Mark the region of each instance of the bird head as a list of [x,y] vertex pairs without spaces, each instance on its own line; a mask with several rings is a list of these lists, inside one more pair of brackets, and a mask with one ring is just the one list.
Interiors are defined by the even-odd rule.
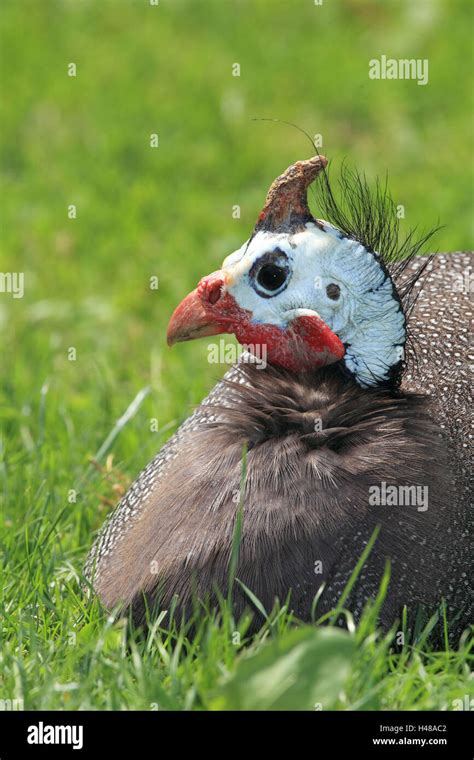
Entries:
[[167,336],[168,344],[223,333],[234,334],[239,342],[253,354],[266,356],[269,363],[293,371],[309,371],[338,361],[363,387],[383,385],[402,360],[406,334],[405,316],[391,278],[381,257],[328,222],[315,219],[310,212],[307,199],[307,188],[327,164],[327,159],[320,155],[295,163],[273,182],[250,239],[225,259],[220,269],[202,278],[197,287],[177,307],[170,320]]

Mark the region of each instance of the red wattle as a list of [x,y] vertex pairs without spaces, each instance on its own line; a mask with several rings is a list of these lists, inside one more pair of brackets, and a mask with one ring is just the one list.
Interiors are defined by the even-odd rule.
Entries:
[[341,341],[319,317],[306,315],[294,319],[285,330],[274,325],[253,323],[245,319],[234,325],[233,331],[240,343],[246,346],[251,353],[255,353],[262,360],[267,359],[269,363],[294,371],[311,370],[338,361],[344,356],[345,350]]

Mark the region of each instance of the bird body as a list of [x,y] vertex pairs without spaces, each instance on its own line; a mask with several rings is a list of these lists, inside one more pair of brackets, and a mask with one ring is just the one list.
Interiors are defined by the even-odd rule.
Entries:
[[182,612],[189,613],[194,596],[216,599],[216,592],[226,593],[237,514],[242,509],[242,531],[233,596],[237,614],[250,603],[241,583],[252,591],[268,609],[291,593],[291,607],[300,618],[309,619],[314,596],[323,589],[318,604],[322,614],[336,605],[356,563],[377,528],[379,535],[346,603],[357,619],[368,599],[376,596],[387,561],[391,569],[389,589],[380,616],[382,626],[389,627],[404,607],[433,609],[445,597],[459,632],[470,618],[469,552],[470,452],[470,380],[467,359],[470,309],[469,294],[454,286],[471,266],[469,254],[438,255],[429,260],[416,255],[403,265],[382,260],[358,239],[350,239],[330,223],[312,219],[306,201],[306,187],[325,166],[323,157],[294,165],[273,184],[251,240],[224,262],[223,269],[205,278],[175,311],[168,330],[171,342],[232,330],[242,344],[266,346],[269,364],[263,367],[246,354],[223,378],[138,477],[106,523],[89,555],[86,572],[105,606],[131,608],[136,622],[144,622],[146,608],[157,603],[166,610],[175,596]]

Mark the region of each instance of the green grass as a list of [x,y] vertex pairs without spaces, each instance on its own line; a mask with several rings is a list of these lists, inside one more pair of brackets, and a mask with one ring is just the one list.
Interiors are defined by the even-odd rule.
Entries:
[[[94,536],[118,496],[223,371],[206,361],[206,342],[189,343],[168,352],[164,339],[167,320],[177,301],[249,235],[270,181],[292,161],[312,152],[302,134],[283,125],[251,122],[253,116],[287,119],[323,137],[323,151],[337,163],[345,157],[373,178],[388,171],[395,200],[406,207],[406,225],[446,224],[436,240],[440,251],[470,247],[472,192],[469,110],[472,97],[466,69],[471,43],[469,2],[371,3],[339,0],[316,7],[310,2],[161,1],[157,9],[143,2],[21,2],[1,3],[1,272],[25,272],[25,298],[0,293],[2,352],[0,384],[0,534],[2,567],[0,700],[23,699],[25,708],[216,708],[245,705],[254,694],[259,706],[313,706],[321,701],[323,709],[450,709],[472,691],[467,640],[455,650],[431,651],[425,636],[399,650],[395,636],[379,634],[373,607],[349,633],[299,624],[281,602],[257,637],[247,637],[248,620],[235,621],[224,603],[220,617],[202,610],[192,643],[184,630],[155,628],[145,642],[84,598],[80,588],[80,568]],[[367,79],[368,58],[381,56],[430,58],[430,84],[424,88],[411,81],[374,82]],[[319,677],[298,692],[291,684],[281,697],[265,687],[288,667],[287,656],[304,673],[310,661]],[[121,431],[117,421],[144,387],[150,389]],[[334,665],[336,694],[320,666],[327,656]],[[160,148],[149,148],[150,133],[159,133]],[[69,204],[77,205],[77,220],[67,219]],[[77,77],[66,76],[69,62],[77,63]],[[230,75],[235,61],[242,65],[239,79]],[[234,204],[241,205],[241,219],[231,217]],[[148,287],[152,276],[159,277],[159,290]],[[158,433],[149,429],[153,418],[159,420]],[[67,358],[71,346],[76,350],[75,362]]]

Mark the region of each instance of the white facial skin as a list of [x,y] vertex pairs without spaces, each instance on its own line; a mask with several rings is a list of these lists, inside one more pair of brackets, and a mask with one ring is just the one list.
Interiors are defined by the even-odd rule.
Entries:
[[[374,386],[387,380],[390,368],[402,360],[406,334],[405,321],[398,299],[394,296],[392,283],[375,256],[358,243],[341,236],[340,232],[324,221],[324,231],[312,223],[307,223],[304,230],[293,235],[258,232],[247,247],[247,243],[225,259],[222,268],[226,276],[228,291],[240,306],[253,314],[252,321],[286,328],[291,320],[302,314],[316,312],[347,347],[344,362],[361,386]],[[253,285],[256,279],[249,276],[252,266],[265,254],[277,249],[286,254],[289,273],[285,286],[274,295],[267,291],[268,297],[261,296]],[[329,292],[337,296],[331,299],[326,291],[328,285],[337,285],[340,290],[330,288]]]

